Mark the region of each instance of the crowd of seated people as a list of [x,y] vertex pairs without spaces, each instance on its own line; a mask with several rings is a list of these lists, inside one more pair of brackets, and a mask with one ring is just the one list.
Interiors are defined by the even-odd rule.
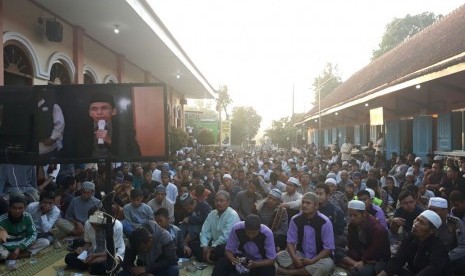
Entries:
[[[431,156],[424,160],[411,153],[405,156],[393,153],[389,159],[375,151],[367,151],[359,158],[346,152],[342,161],[340,152],[317,153],[314,147],[309,146],[297,152],[264,150],[250,151],[209,151],[194,149],[175,156],[167,162],[132,163],[114,164],[111,175],[99,164],[31,166],[0,164],[0,187],[4,196],[0,199],[0,260],[21,258],[51,246],[67,246],[70,252],[64,260],[69,267],[103,276],[116,269],[120,275],[179,275],[178,258],[195,258],[197,262],[213,265],[213,275],[244,273],[251,275],[330,275],[336,267],[351,275],[465,275],[465,159],[442,158]],[[108,212],[112,215],[114,254],[108,254],[106,220]],[[105,194],[114,194],[111,210],[102,210]],[[107,257],[113,258],[114,267],[108,267]],[[15,185],[17,179],[21,179],[21,185]],[[16,180],[11,179],[12,174],[18,175]]]

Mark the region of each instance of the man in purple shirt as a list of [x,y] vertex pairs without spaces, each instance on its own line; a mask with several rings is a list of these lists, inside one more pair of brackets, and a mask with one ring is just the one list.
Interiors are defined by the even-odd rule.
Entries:
[[229,275],[236,272],[245,272],[249,270],[248,275],[276,275],[276,270],[274,264],[275,263],[276,253],[274,239],[272,231],[265,225],[260,223],[260,218],[256,215],[251,214],[246,217],[245,221],[238,222],[233,227],[230,233],[225,249],[225,257],[220,259],[215,265],[212,276],[218,276]]
[[333,227],[331,221],[325,216],[318,211],[319,198],[315,193],[309,192],[302,197],[302,211],[291,219],[287,235],[287,250],[279,252],[277,256],[277,261],[279,265],[277,272],[288,275],[328,275],[333,268],[334,264],[332,257],[333,250],[335,249],[334,240]]

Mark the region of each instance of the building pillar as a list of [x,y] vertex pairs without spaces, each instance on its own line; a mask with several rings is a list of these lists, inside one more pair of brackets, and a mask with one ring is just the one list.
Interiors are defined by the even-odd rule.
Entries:
[[73,61],[76,67],[74,79],[74,83],[77,84],[83,84],[84,82],[83,65],[83,59],[84,53],[83,47],[84,29],[78,26],[74,26],[76,27],[73,27]]

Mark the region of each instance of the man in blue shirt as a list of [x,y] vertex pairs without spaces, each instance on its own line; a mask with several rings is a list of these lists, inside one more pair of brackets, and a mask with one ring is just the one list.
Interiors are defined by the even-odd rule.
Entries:
[[154,220],[154,215],[153,210],[146,203],[142,203],[143,197],[143,192],[140,190],[131,190],[131,203],[126,204],[123,208],[124,215],[124,219],[122,222],[125,235],[129,236],[131,233],[133,231],[144,223],[149,220]]
[[229,206],[230,200],[229,193],[222,191],[218,191],[215,196],[215,207],[217,208],[210,213],[204,223],[200,235],[200,245],[202,249],[202,256],[196,255],[196,258],[207,262],[212,263],[222,257],[224,257],[224,249],[231,230],[234,224],[240,221],[239,216],[236,211]]

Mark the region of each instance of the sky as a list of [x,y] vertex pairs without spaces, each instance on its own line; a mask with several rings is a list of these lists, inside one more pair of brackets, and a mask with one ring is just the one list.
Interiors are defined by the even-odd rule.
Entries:
[[294,109],[296,113],[309,111],[314,100],[312,85],[313,81],[322,71],[326,63],[330,62],[337,65],[343,81],[370,62],[372,51],[377,48],[387,24],[395,17],[401,18],[408,14],[415,15],[426,11],[445,15],[462,5],[465,1],[449,0],[425,0],[421,1],[399,0],[381,1],[371,0],[192,0],[147,0],[193,62],[215,89],[227,84],[229,93],[233,101],[232,106],[252,106],[262,118],[261,132],[270,126],[272,121],[292,115],[293,104],[292,95],[294,90]]

